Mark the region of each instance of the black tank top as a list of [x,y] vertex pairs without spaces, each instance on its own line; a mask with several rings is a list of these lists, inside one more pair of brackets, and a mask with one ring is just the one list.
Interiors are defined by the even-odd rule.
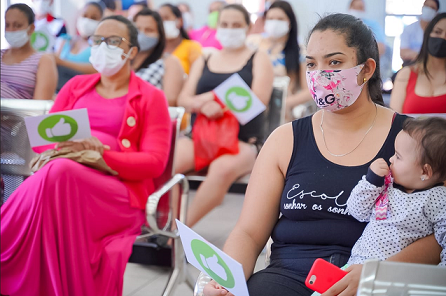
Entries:
[[377,155],[368,163],[358,166],[344,166],[333,163],[325,158],[319,151],[314,136],[311,116],[293,122],[294,146],[287,173],[283,192],[281,197],[280,208],[282,215],[273,230],[272,237],[274,241],[273,247],[272,258],[297,258],[305,256],[326,257],[338,252],[350,255],[351,249],[362,233],[367,223],[359,222],[347,212],[346,206],[348,198],[352,190],[367,171],[371,163],[378,158],[384,158],[387,162],[394,153],[394,142],[397,134],[401,131],[403,122],[408,117],[401,115],[396,115],[386,140]]
[[[251,87],[253,78],[252,70],[253,68],[253,60],[256,53],[255,51],[253,54],[241,70],[231,73],[216,73],[209,70],[208,63],[210,56],[206,59],[202,74],[198,82],[196,90],[197,95],[205,93],[214,90],[219,85],[235,73],[238,73],[248,86]],[[245,125],[240,125],[240,128],[238,138],[244,142],[250,142],[261,143],[263,139],[264,114],[262,113],[256,117]],[[255,142],[251,140],[255,138]]]

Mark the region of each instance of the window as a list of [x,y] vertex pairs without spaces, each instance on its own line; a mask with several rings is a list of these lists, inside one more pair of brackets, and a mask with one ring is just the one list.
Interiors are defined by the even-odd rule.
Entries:
[[418,17],[421,13],[421,10],[425,0],[386,0],[385,34],[393,40],[392,70],[397,71],[401,68],[402,64],[402,60],[400,57],[400,36],[403,31],[404,27],[409,25],[417,21]]

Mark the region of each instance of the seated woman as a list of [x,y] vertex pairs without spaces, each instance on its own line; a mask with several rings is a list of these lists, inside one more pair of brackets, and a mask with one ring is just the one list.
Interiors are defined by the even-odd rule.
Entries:
[[175,106],[184,82],[184,72],[180,62],[175,56],[165,53],[164,52],[166,41],[164,32],[162,19],[158,13],[147,8],[145,8],[135,15],[134,22],[139,32],[138,39],[140,46],[140,51],[132,62],[132,66],[137,75],[142,79],[147,81],[158,88],[163,90],[165,94],[170,106]]
[[175,6],[171,4],[164,4],[157,10],[163,20],[164,30],[166,38],[166,43],[165,52],[176,56],[180,61],[185,73],[188,75],[192,65],[197,58],[201,56],[201,48],[200,44],[190,39],[183,27],[183,21],[181,11]]
[[88,38],[93,35],[99,23],[103,16],[103,8],[99,2],[88,2],[84,7],[77,21],[76,28],[79,35],[74,36],[64,35],[60,37],[58,41],[59,45],[56,49],[55,57],[59,72],[58,91],[64,86],[67,81],[76,75],[83,74],[91,74],[96,72],[89,60],[91,53],[91,48],[88,43]]
[[34,31],[34,14],[31,8],[25,4],[15,4],[8,7],[5,14],[5,37],[11,48],[1,50],[1,98],[7,98],[28,99],[51,100],[55,92],[57,81],[57,71],[55,61],[51,55],[40,53],[33,49],[30,42],[30,37]]
[[286,117],[292,120],[292,109],[297,106],[311,101],[311,96],[306,86],[305,71],[305,67],[300,64],[300,49],[298,43],[298,27],[296,17],[290,4],[285,1],[275,1],[266,12],[265,33],[260,34],[250,35],[247,42],[249,47],[262,50],[268,53],[272,62],[274,69],[274,75],[277,77],[290,76],[290,83],[288,89],[288,96],[286,102]]
[[390,107],[397,112],[421,114],[422,113],[446,113],[446,13],[440,13],[431,21],[424,32],[423,43],[419,54],[414,65],[404,67],[397,75],[391,95],[390,103]]
[[[311,31],[307,47],[307,68],[308,86],[321,110],[310,116],[281,126],[268,138],[259,155],[250,178],[240,218],[225,244],[224,251],[243,265],[250,296],[288,295],[305,296],[314,293],[303,283],[315,259],[322,258],[340,267],[347,262],[353,246],[361,235],[366,225],[349,215],[346,209],[348,198],[352,190],[373,161],[378,158],[388,159],[395,153],[394,141],[406,117],[382,106],[381,84],[378,47],[371,31],[362,21],[350,15],[342,14],[333,14],[321,19]],[[438,264],[441,250],[434,237],[430,235],[413,243],[394,256],[390,260]],[[356,295],[362,265],[352,265],[347,269],[348,274],[323,295],[330,296],[336,295],[351,296]],[[265,269],[253,274],[255,262],[270,236],[273,240],[270,265]],[[212,281],[205,288],[205,296],[228,294]]]
[[117,172],[119,176],[113,176],[85,166],[68,159],[58,159],[51,161],[29,178],[15,191],[1,208],[1,235],[0,294],[5,295],[56,295],[115,296],[122,295],[124,271],[132,249],[132,245],[145,220],[144,210],[147,198],[154,190],[153,179],[161,175],[168,160],[170,141],[171,123],[165,98],[162,92],[139,78],[131,70],[130,62],[138,52],[137,30],[124,16],[112,16],[102,20],[91,39],[92,46],[92,65],[101,73],[90,75],[80,75],[69,81],[59,93],[51,112],[87,108],[93,137],[79,141],[60,142],[56,148],[66,148],[74,151],[93,150],[99,152],[108,166]]
[[[262,102],[267,106],[272,92],[273,76],[272,65],[267,55],[263,52],[254,52],[245,45],[246,35],[250,26],[249,14],[243,6],[235,4],[225,6],[220,13],[217,31],[217,37],[224,48],[220,51],[216,52],[205,58],[199,58],[192,68],[191,74],[180,96],[178,104],[185,107],[189,112],[201,113],[212,120],[223,116],[223,111],[219,104],[215,102],[212,90],[237,72]],[[235,155],[227,154],[216,159],[210,164],[206,178],[199,187],[187,213],[187,225],[192,226],[216,206],[220,204],[229,188],[235,180],[251,171],[258,152],[258,148],[263,140],[263,134],[264,118],[262,113],[246,124],[240,127],[238,138],[239,142],[239,153]],[[176,158],[176,170],[183,173],[194,169],[194,145],[191,139],[185,137],[179,140]]]

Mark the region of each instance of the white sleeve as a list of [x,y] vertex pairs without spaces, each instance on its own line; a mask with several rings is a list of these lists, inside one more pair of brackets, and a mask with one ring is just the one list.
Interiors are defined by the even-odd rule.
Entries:
[[440,265],[446,266],[446,187],[436,187],[429,191],[430,194],[425,207],[424,212],[426,216],[433,224],[435,237],[437,241],[442,248],[441,257],[441,261]]
[[349,213],[355,218],[359,221],[364,222],[369,222],[370,218],[372,214],[376,199],[383,190],[385,186],[379,187],[372,184],[366,180],[366,176],[363,176],[362,178],[352,191],[347,201],[347,208]]

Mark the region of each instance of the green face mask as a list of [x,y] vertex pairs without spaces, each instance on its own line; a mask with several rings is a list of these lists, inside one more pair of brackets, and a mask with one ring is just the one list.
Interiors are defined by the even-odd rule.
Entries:
[[208,15],[208,21],[207,23],[209,28],[215,29],[217,26],[218,21],[219,13],[218,11],[214,11]]

